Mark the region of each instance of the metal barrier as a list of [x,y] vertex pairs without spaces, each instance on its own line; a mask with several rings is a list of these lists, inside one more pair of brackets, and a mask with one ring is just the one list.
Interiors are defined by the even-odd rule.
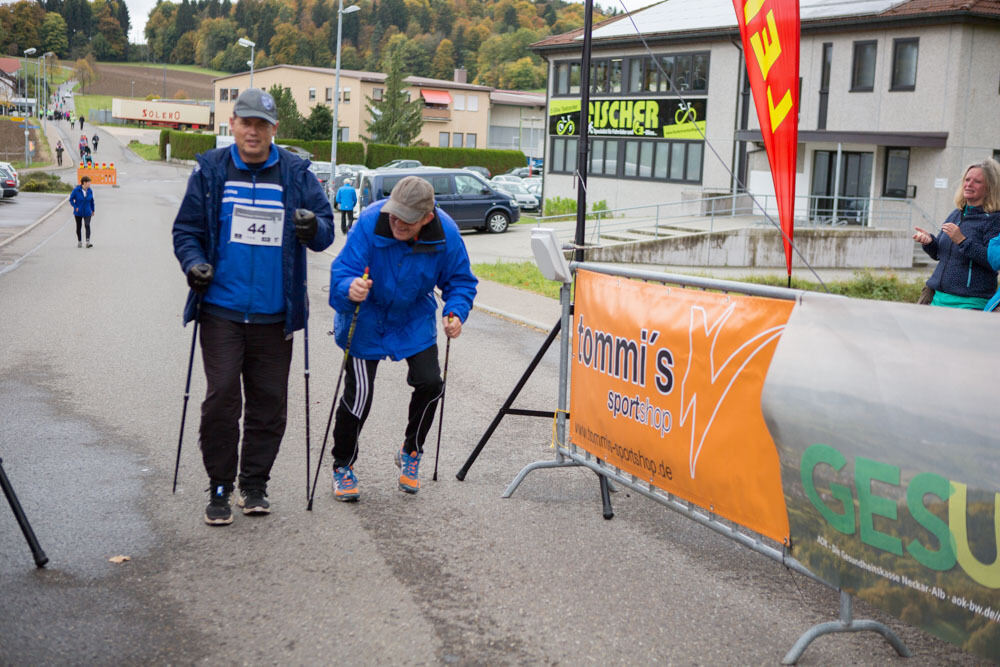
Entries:
[[[788,547],[771,541],[741,525],[724,519],[647,481],[602,460],[590,452],[567,441],[566,424],[569,414],[568,409],[571,317],[570,284],[564,283],[560,290],[561,320],[554,332],[561,328],[564,333],[560,338],[558,407],[556,413],[555,460],[536,461],[524,467],[503,492],[503,498],[509,498],[529,473],[540,468],[586,467],[599,475],[630,489],[754,551],[778,562],[787,568],[833,588],[837,588],[819,577],[790,555]],[[570,266],[574,273],[581,269],[596,273],[668,285],[775,299],[798,301],[803,291],[730,282],[698,277],[663,273],[574,261]],[[840,590],[840,620],[815,625],[802,635],[784,657],[783,664],[794,664],[814,639],[829,633],[872,631],[880,633],[901,656],[909,657],[909,650],[891,629],[878,621],[853,619],[852,596]],[[458,479],[463,478],[474,457],[470,458]],[[482,449],[482,441],[475,454]],[[607,506],[604,514],[608,518]]]

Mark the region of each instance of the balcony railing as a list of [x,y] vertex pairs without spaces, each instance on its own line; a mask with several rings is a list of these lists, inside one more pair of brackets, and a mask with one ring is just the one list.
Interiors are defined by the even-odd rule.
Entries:
[[442,122],[450,121],[451,118],[450,109],[446,108],[437,108],[425,107],[423,110],[423,117],[424,121]]

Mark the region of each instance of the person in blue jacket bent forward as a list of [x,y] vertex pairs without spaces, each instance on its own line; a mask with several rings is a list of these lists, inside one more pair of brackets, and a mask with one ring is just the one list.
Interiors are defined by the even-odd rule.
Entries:
[[[230,499],[239,466],[240,504],[244,514],[265,514],[271,511],[265,488],[286,427],[287,382],[292,352],[292,333],[303,328],[309,311],[306,296],[306,247],[319,252],[331,245],[334,235],[332,210],[317,179],[307,172],[308,162],[272,144],[277,128],[277,110],[272,96],[252,87],[238,96],[230,123],[235,144],[200,154],[173,226],[174,250],[191,288],[184,314],[184,323],[200,318],[200,340],[208,390],[201,411],[200,439],[203,461],[210,480],[210,498],[203,520],[212,526],[232,523]],[[241,411],[243,415],[242,453],[238,451]]]
[[[478,281],[471,271],[468,255],[456,223],[434,204],[434,188],[423,178],[412,176],[398,181],[389,198],[366,206],[331,269],[330,304],[336,311],[334,330],[337,344],[349,353],[343,397],[337,406],[333,450],[333,494],[338,501],[356,501],[360,495],[353,467],[358,455],[358,438],[372,405],[374,380],[379,361],[384,358],[408,361],[407,383],[413,388],[402,446],[396,453],[396,465],[401,469],[397,484],[402,491],[413,494],[419,490],[418,468],[426,439],[443,386],[438,359],[435,286],[440,288],[444,304],[442,316],[446,337],[458,338],[472,307]],[[358,314],[352,340],[347,340],[355,310]]]
[[81,234],[81,223],[85,224],[86,236],[86,248],[92,247],[91,238],[91,220],[95,210],[95,202],[93,192],[90,188],[91,180],[90,176],[83,176],[79,185],[74,188],[70,196],[70,202],[72,206],[76,224],[76,233],[78,240],[78,248],[83,247],[83,238]]

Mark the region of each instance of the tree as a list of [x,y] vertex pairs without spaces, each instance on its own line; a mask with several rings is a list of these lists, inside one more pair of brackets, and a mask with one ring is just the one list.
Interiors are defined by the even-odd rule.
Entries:
[[277,138],[299,138],[303,121],[291,92],[289,88],[274,84],[268,91],[275,101],[279,121]]
[[500,74],[500,87],[516,90],[528,90],[544,86],[545,78],[544,66],[536,66],[529,57],[523,57],[512,63],[505,64],[502,68]]
[[90,62],[84,58],[79,58],[74,65],[74,77],[80,84],[81,88],[81,92],[85,91],[87,85],[96,79],[95,71]]
[[441,79],[450,79],[453,75],[456,63],[454,46],[450,39],[444,38],[439,44],[436,50],[431,66],[431,77]]
[[196,49],[197,40],[195,31],[190,31],[181,35],[180,39],[177,40],[176,45],[172,50],[170,54],[170,62],[178,64],[194,64],[194,56]]
[[316,140],[330,139],[332,136],[332,109],[324,105],[317,105],[312,108],[309,116],[305,122],[301,134],[301,139]]
[[407,92],[403,89],[402,58],[399,49],[391,51],[383,63],[387,76],[382,101],[376,101],[369,97],[366,108],[371,119],[365,126],[369,137],[364,137],[366,141],[405,146],[413,145],[422,128],[423,120],[422,116],[423,102],[419,98],[413,101],[407,101]]
[[62,16],[54,11],[51,11],[46,13],[39,31],[43,52],[51,51],[62,56],[68,55],[69,44],[68,40],[66,23]]
[[15,55],[21,55],[22,51],[32,47],[38,47],[40,43],[38,30],[44,19],[45,11],[38,3],[21,0],[12,6],[8,25],[5,26],[8,32],[8,40],[18,46]]
[[[224,52],[235,43],[239,37],[237,33],[235,22],[227,18],[209,18],[202,21],[197,30],[195,59],[198,64],[204,67],[209,67],[216,55]],[[245,47],[239,47],[245,53]]]

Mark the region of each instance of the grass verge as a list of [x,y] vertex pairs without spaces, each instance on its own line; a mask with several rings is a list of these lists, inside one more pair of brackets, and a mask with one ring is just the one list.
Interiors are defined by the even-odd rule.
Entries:
[[169,70],[190,72],[208,75],[214,77],[221,77],[228,76],[232,73],[221,71],[213,70],[195,65],[164,64],[151,64],[143,62],[110,62],[99,62],[98,65],[103,64],[117,66],[125,66],[157,70],[161,70],[165,68]]
[[91,95],[77,94],[73,97],[75,106],[74,117],[78,117],[81,115],[88,119],[90,109],[102,109],[110,111],[111,107],[112,95]]
[[[870,270],[859,270],[851,280],[826,283],[829,293],[864,299],[916,303],[924,284],[923,280],[910,281],[901,279],[894,274],[878,275]],[[559,283],[545,279],[533,262],[498,262],[494,264],[479,263],[472,266],[474,274],[480,278],[522,289],[556,299],[559,295]],[[740,282],[786,287],[788,278],[781,276],[754,276],[740,279]],[[819,283],[793,279],[792,288],[818,292],[825,291]]]
[[145,160],[152,161],[159,161],[160,159],[158,145],[154,145],[146,144],[135,140],[131,140],[128,145],[128,148]]

